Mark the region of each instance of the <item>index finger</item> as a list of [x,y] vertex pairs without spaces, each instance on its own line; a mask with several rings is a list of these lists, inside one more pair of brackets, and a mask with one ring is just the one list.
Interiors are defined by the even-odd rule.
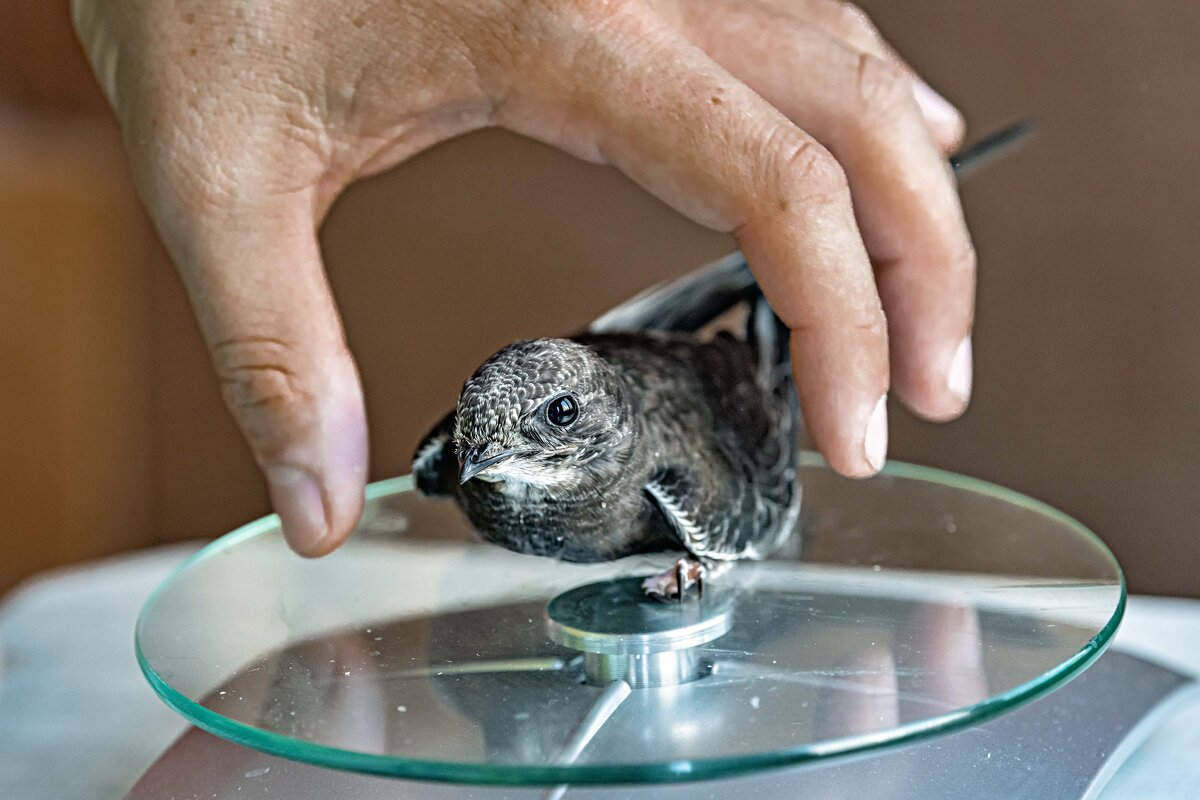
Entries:
[[[582,46],[572,48],[569,74],[551,59],[538,68],[547,72],[524,85],[550,86],[549,95],[516,97],[501,113],[505,125],[596,160],[607,160],[670,205],[700,223],[734,234],[773,308],[790,329],[795,378],[809,433],[830,464],[845,475],[866,476],[880,469],[886,452],[887,428],[885,402],[889,381],[887,330],[870,262],[856,223],[845,173],[827,150],[650,11],[637,4],[627,4]],[[558,119],[575,120],[571,125],[553,124]]]

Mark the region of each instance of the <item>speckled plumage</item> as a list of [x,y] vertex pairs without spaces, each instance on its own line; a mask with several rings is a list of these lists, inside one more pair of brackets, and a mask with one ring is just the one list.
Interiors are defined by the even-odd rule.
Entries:
[[[763,557],[781,544],[794,529],[801,497],[795,467],[799,414],[788,368],[786,335],[758,291],[743,259],[736,253],[677,281],[645,292],[598,319],[581,336],[514,343],[495,354],[465,383],[459,404],[422,442],[413,461],[418,485],[426,494],[453,496],[484,538],[518,551],[581,561],[603,560],[656,549],[681,549],[706,561]],[[951,169],[960,177],[1025,139],[1034,121],[1024,120],[989,135],[950,160]],[[569,429],[555,431],[537,421],[547,401],[565,391],[579,394],[579,420]],[[744,337],[703,338],[698,332],[739,303],[752,307]],[[482,457],[471,479],[459,484],[460,456]]]
[[[786,337],[739,259],[727,259],[667,286],[653,290],[608,313],[578,337],[515,342],[492,356],[465,382],[456,410],[447,415],[418,448],[414,466],[420,488],[428,494],[453,496],[483,538],[516,551],[577,561],[607,560],[639,552],[675,549],[708,560],[764,557],[782,543],[794,528],[801,498],[795,468],[798,414],[787,364]],[[702,338],[696,331],[741,302],[752,306],[745,338],[724,333]],[[457,477],[466,452],[516,452],[461,485]],[[567,392],[578,399],[578,417],[570,427],[555,427],[545,417],[546,403]]]

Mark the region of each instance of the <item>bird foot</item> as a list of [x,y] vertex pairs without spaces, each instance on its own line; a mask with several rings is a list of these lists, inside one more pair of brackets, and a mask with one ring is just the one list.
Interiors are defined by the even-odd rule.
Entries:
[[682,602],[689,588],[695,586],[699,597],[703,598],[704,586],[709,571],[701,561],[686,556],[679,559],[667,570],[659,574],[648,577],[641,583],[646,596],[665,603]]

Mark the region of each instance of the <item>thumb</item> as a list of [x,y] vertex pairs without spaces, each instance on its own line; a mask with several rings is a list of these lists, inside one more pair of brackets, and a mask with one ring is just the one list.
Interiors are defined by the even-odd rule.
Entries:
[[283,533],[292,549],[305,556],[322,556],[337,547],[349,534],[361,513],[367,464],[367,437],[361,386],[320,260],[313,200],[308,191],[237,200],[199,213],[158,214],[159,220],[174,220],[179,227],[163,226],[208,346],[225,399],[266,478],[272,505],[280,517]]

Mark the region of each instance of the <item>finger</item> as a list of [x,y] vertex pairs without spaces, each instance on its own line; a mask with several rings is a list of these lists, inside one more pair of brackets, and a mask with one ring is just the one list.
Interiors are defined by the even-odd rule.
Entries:
[[974,606],[932,603],[923,603],[914,607],[912,625],[915,633],[914,639],[922,658],[921,668],[906,676],[904,688],[915,695],[938,701],[950,707],[965,707],[979,702],[989,696],[983,652],[984,643],[978,611]]
[[856,226],[845,175],[827,151],[749,88],[729,74],[658,17],[639,6],[627,4],[584,44],[570,48],[570,73],[552,58],[497,113],[503,124],[575,152],[611,162],[669,204],[704,225],[734,233],[774,309],[791,330],[796,380],[808,428],[817,446],[836,469],[850,475],[869,475],[880,467],[886,447],[886,414],[883,401],[888,387],[886,328],[869,261]]
[[224,397],[266,477],[270,496],[289,546],[301,555],[318,556],[330,552],[347,537],[361,512],[367,460],[365,416],[360,384],[323,271],[315,233],[314,206],[309,191],[255,197],[251,181],[239,189],[240,198],[219,202],[193,203],[186,178],[169,174],[162,179],[165,196],[152,203],[174,255],[209,348]]
[[920,415],[944,420],[960,414],[966,404],[970,380],[969,336],[974,306],[974,256],[951,171],[930,137],[904,75],[888,62],[850,48],[817,29],[740,4],[709,4],[702,14],[689,12],[680,19],[686,34],[831,150],[846,170],[868,251],[877,268],[878,287],[889,322],[892,377],[897,394]]
[[838,657],[836,666],[838,674],[847,676],[818,694],[821,713],[814,715],[814,734],[824,740],[860,735],[864,732],[892,728],[901,722],[899,687],[900,672],[897,668],[895,655],[889,646],[883,643],[863,644]]
[[911,80],[914,96],[932,135],[943,155],[949,155],[961,146],[965,133],[965,124],[961,113],[941,95],[933,89],[882,35],[866,13],[855,4],[838,0],[766,0],[765,6],[776,13],[787,14],[796,24],[809,24],[858,51],[870,54],[899,68]]

